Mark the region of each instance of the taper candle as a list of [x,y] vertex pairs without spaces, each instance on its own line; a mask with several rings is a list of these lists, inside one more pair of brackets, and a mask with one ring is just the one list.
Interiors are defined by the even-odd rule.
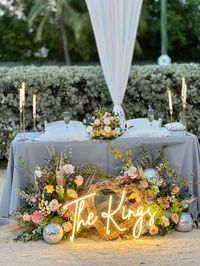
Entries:
[[36,118],[36,94],[34,94],[33,97],[33,117]]
[[182,92],[182,103],[184,108],[186,108],[187,93],[187,86],[185,82],[185,80],[183,85]]
[[22,104],[25,105],[25,82],[22,82],[22,89],[21,87],[22,91]]
[[22,111],[22,106],[23,106],[22,102],[23,102],[22,90],[20,87],[19,94],[19,104],[20,114]]
[[169,109],[171,113],[173,111],[172,98],[171,90],[169,88],[168,90],[168,94],[169,104]]

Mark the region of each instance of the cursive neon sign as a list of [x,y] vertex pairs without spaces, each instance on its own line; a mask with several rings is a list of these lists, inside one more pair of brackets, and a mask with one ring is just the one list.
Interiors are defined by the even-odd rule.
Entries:
[[[155,211],[153,214],[150,210],[149,206],[146,210],[142,205],[135,211],[128,209],[123,205],[125,197],[125,191],[123,191],[119,204],[116,209],[112,212],[113,199],[112,195],[109,197],[108,210],[107,212],[103,212],[99,215],[106,220],[106,233],[108,236],[111,232],[110,228],[112,223],[117,230],[122,232],[127,230],[126,226],[120,227],[114,218],[114,215],[118,213],[122,208],[121,216],[122,220],[129,220],[133,217],[136,218],[133,227],[132,234],[134,238],[139,238],[142,232],[144,221],[144,216],[149,218],[148,222],[148,226],[152,226],[154,223]],[[75,205],[75,209],[72,233],[70,237],[70,241],[73,242],[75,237],[75,234],[79,232],[81,226],[90,226],[94,225],[99,218],[100,217],[93,212],[89,212],[85,220],[82,218],[82,214],[85,208],[85,201],[90,198],[95,197],[96,193],[92,193],[67,203],[63,207],[63,209],[68,209],[68,206]]]

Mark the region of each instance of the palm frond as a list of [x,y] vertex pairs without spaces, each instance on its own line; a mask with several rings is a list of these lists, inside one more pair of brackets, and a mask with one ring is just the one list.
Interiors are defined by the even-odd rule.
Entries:
[[47,11],[47,3],[40,4],[42,3],[37,2],[32,8],[29,14],[28,19],[29,27],[30,27],[34,24],[35,18],[36,20],[38,16],[40,16]]

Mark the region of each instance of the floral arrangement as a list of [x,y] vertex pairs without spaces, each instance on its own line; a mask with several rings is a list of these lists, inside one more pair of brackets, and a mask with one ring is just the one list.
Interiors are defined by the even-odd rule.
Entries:
[[[138,166],[134,165],[132,159],[132,151],[128,150],[125,154],[121,154],[117,149],[112,148],[115,159],[121,159],[123,166],[120,175],[113,177],[106,183],[104,174],[99,171],[95,166],[88,166],[82,167],[72,165],[66,155],[59,157],[52,157],[42,168],[36,167],[34,175],[35,177],[35,184],[30,186],[24,190],[18,190],[19,195],[25,200],[27,204],[25,208],[15,211],[13,215],[18,218],[20,227],[24,230],[17,236],[16,240],[36,240],[42,237],[44,226],[53,223],[59,224],[63,228],[64,234],[64,238],[68,238],[72,234],[75,211],[75,205],[69,205],[66,210],[63,206],[87,194],[96,186],[105,188],[105,195],[108,195],[108,187],[105,187],[106,184],[111,184],[115,191],[125,191],[125,208],[130,209],[135,213],[142,206],[144,210],[149,208],[154,215],[154,224],[149,227],[147,223],[143,222],[142,234],[156,235],[158,234],[163,235],[174,229],[179,220],[180,215],[188,206],[188,204],[192,202],[193,198],[188,192],[185,180],[177,178],[175,171],[171,169],[168,161],[162,162],[164,154],[164,148],[157,152],[143,150],[138,158]],[[96,225],[87,227],[87,229],[94,227]],[[90,235],[88,229],[86,236]],[[123,235],[127,237],[127,231]],[[97,194],[101,193],[98,190]],[[98,230],[91,230],[97,232]]]
[[92,139],[101,141],[104,140],[111,140],[116,138],[122,135],[122,128],[121,128],[119,119],[111,112],[106,111],[106,109],[101,107],[96,110],[95,115],[95,116],[88,120],[86,123],[87,128],[86,128],[89,135]]
[[188,204],[194,200],[193,196],[188,191],[188,183],[182,178],[178,178],[175,171],[170,168],[169,161],[162,162],[164,155],[164,147],[156,153],[155,151],[149,150],[143,147],[140,156],[139,165],[135,166],[130,158],[132,154],[131,150],[126,151],[125,155],[121,154],[117,149],[113,148],[112,149],[115,159],[120,159],[124,165],[120,175],[115,178],[116,181],[120,187],[125,189],[127,193],[127,197],[130,205],[133,210],[137,210],[141,206],[147,209],[149,206],[155,214],[154,223],[150,228],[143,228],[143,234],[158,235],[164,235],[175,228],[179,221],[179,217],[183,211],[188,209]]
[[[67,210],[62,208],[63,203],[69,202],[81,196],[83,192],[87,189],[95,178],[102,178],[103,175],[95,166],[89,165],[82,167],[72,165],[66,155],[70,156],[70,152],[66,151],[69,154],[59,157],[52,156],[50,160],[48,160],[42,168],[37,166],[34,173],[35,180],[35,184],[29,186],[24,190],[19,190],[17,191],[21,198],[25,200],[26,204],[26,207],[16,211],[12,214],[19,220],[19,226],[23,228],[23,232],[17,236],[17,240],[36,240],[42,238],[42,231],[45,225],[51,223],[55,223],[62,226],[64,233],[64,238],[66,238],[72,229],[72,225],[74,214],[74,208],[72,207]],[[21,161],[20,163],[21,167],[25,167]]]

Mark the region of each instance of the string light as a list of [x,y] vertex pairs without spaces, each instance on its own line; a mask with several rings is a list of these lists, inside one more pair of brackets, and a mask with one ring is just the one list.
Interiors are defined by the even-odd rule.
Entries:
[[[118,231],[123,232],[128,229],[125,227],[120,227],[114,219],[114,215],[118,213],[122,208],[122,212],[121,214],[122,220],[130,220],[131,217],[138,218],[133,223],[133,228],[132,233],[134,238],[138,238],[141,235],[144,224],[144,217],[149,217],[148,224],[149,227],[153,225],[156,212],[152,213],[149,206],[145,211],[144,206],[140,206],[135,212],[129,208],[127,212],[127,207],[123,205],[125,197],[125,191],[123,191],[120,202],[116,209],[113,212],[112,209],[113,198],[111,194],[109,201],[108,208],[108,212],[103,212],[100,214],[106,221],[106,233],[108,236],[111,232],[110,228],[111,222]],[[92,193],[67,203],[63,207],[63,209],[69,209],[67,208],[75,203],[75,210],[73,223],[72,234],[70,237],[70,241],[73,242],[75,237],[75,233],[80,231],[81,226],[85,226],[85,227],[94,225],[99,218],[100,217],[91,211],[87,214],[87,218],[85,220],[81,218],[81,216],[85,208],[85,200],[90,198],[95,197],[96,193]]]
[[122,206],[124,199],[125,195],[125,191],[123,191],[122,194],[121,200],[116,210],[111,213],[112,200],[112,196],[110,196],[108,210],[107,214],[106,212],[104,212],[100,215],[107,220],[106,229],[106,234],[109,235],[110,233],[110,221],[112,221],[112,222],[119,231],[124,231],[127,229],[125,228],[120,228],[117,224],[112,216],[113,216],[119,211]]

